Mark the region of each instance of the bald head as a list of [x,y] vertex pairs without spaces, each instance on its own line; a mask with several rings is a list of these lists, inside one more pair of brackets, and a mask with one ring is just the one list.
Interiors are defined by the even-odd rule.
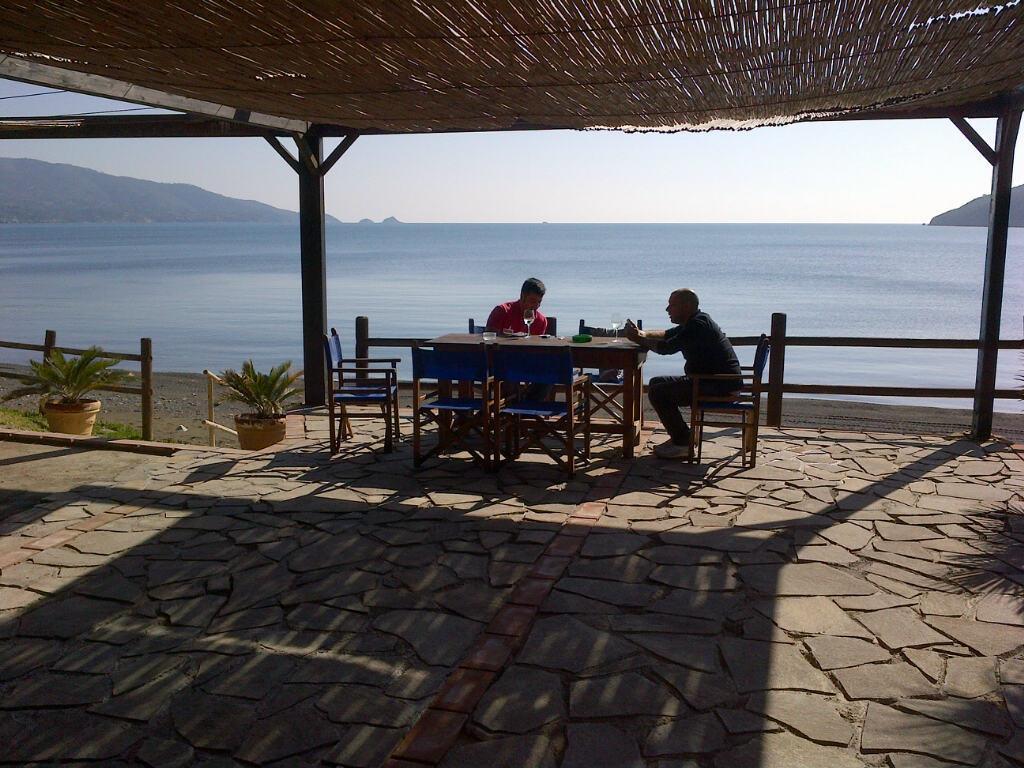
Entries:
[[683,324],[691,317],[698,312],[699,304],[699,298],[693,290],[686,288],[674,290],[670,295],[666,311],[672,321],[677,324]]
[[693,290],[688,288],[681,288],[672,292],[670,298],[675,297],[681,302],[692,308],[695,313],[699,309],[699,298]]

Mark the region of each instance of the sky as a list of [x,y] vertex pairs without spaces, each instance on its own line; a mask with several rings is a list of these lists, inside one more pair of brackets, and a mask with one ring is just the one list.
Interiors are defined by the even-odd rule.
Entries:
[[[754,223],[758,222],[919,223],[990,191],[991,167],[948,120],[893,120],[791,125],[736,132],[657,134],[563,131],[361,137],[329,173],[325,182],[326,212],[345,222],[394,216],[405,222]],[[0,140],[0,156],[29,158],[77,165],[108,173],[163,182],[190,183],[224,195],[255,200],[290,210],[298,210],[297,176],[263,139],[209,139]],[[70,93],[42,93],[47,87],[0,80],[0,117],[65,114],[131,109],[137,106]],[[995,120],[976,120],[975,129],[992,144]],[[338,142],[327,141],[326,152]]]

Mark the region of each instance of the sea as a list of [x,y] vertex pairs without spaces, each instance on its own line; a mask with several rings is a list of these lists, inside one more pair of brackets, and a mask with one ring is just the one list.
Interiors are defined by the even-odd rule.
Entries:
[[[428,337],[465,329],[469,317],[483,323],[493,304],[516,298],[523,278],[538,276],[548,287],[541,311],[557,317],[559,334],[573,333],[582,317],[591,325],[608,325],[613,313],[643,320],[645,329],[667,327],[665,304],[671,289],[689,286],[699,294],[702,307],[733,337],[769,332],[772,312],[785,312],[790,335],[976,338],[979,329],[986,236],[985,228],[830,224],[331,224],[327,225],[328,322],[337,328],[351,351],[355,316],[368,316],[371,336]],[[265,367],[289,359],[302,366],[298,223],[290,224],[134,224],[0,225],[0,340],[41,344],[45,329],[56,330],[58,344],[137,352],[140,337],[152,337],[156,371],[220,371],[251,359]],[[970,387],[975,383],[975,351],[789,348],[786,359],[787,382],[864,385]],[[1002,322],[1002,338],[1021,339],[1024,319],[1024,230],[1010,231]],[[1004,351],[999,358],[998,387],[1020,386],[1024,359],[1018,351]],[[967,400],[857,397],[865,401],[969,408]],[[646,377],[680,372],[681,358],[650,356]],[[0,347],[0,364],[25,362],[30,354]],[[1020,412],[1021,401],[1001,400],[997,410]],[[742,362],[749,363],[752,347],[737,349]],[[411,373],[406,349],[400,375]],[[371,352],[392,357],[400,350],[376,349]]]

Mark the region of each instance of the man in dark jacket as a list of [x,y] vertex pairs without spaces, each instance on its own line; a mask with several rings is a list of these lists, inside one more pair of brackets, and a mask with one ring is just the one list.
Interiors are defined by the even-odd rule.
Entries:
[[[728,338],[718,325],[705,312],[699,311],[699,298],[691,289],[678,289],[670,295],[666,311],[675,327],[667,330],[641,331],[631,321],[627,321],[625,331],[628,338],[646,348],[662,355],[682,352],[685,359],[684,376],[659,376],[651,379],[648,390],[649,399],[669,435],[669,439],[655,448],[654,453],[661,458],[678,458],[689,454],[690,431],[679,408],[691,405],[692,395],[692,375],[725,374],[741,375],[738,359]],[[706,381],[702,386],[702,392],[709,395],[725,395],[737,390],[741,382],[737,380]]]

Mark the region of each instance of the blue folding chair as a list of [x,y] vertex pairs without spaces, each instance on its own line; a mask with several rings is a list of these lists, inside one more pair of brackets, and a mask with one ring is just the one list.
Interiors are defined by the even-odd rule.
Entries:
[[[494,465],[496,451],[493,425],[494,395],[494,380],[489,374],[486,347],[482,344],[464,348],[446,349],[416,347],[412,349],[413,371],[413,450],[415,466],[420,466],[428,458],[459,447],[468,452],[473,459],[488,469]],[[438,443],[425,454],[422,449],[422,428],[431,421],[438,426]],[[429,393],[423,393],[423,381],[436,382],[437,390]],[[458,382],[463,390],[457,396],[452,395],[452,382]],[[480,438],[480,443],[475,446],[472,442],[473,434]],[[476,397],[475,387],[480,386],[480,397]]]
[[[501,446],[504,436],[508,435],[507,452],[513,459],[529,448],[537,448],[550,456],[572,476],[575,472],[577,456],[576,435],[583,433],[582,459],[590,460],[590,376],[577,376],[573,367],[571,350],[568,346],[548,347],[519,347],[509,344],[497,344],[493,351],[493,368],[497,401],[496,445]],[[522,384],[547,385],[553,388],[556,399],[560,391],[564,394],[564,400],[551,399],[535,400],[507,397],[514,392],[525,393]],[[563,452],[557,452],[544,442],[552,436],[561,444]]]
[[400,435],[397,371],[398,358],[344,358],[340,337],[332,326],[330,336],[325,335],[323,339],[327,369],[326,399],[328,408],[330,447],[332,454],[339,452],[341,440],[353,438],[350,418],[367,415],[348,411],[350,406],[378,406],[385,421],[385,452],[393,451],[395,436]]
[[[761,334],[756,348],[753,365],[741,367],[741,376],[727,375],[692,375],[693,388],[691,404],[690,461],[700,461],[704,426],[739,428],[741,432],[741,462],[744,467],[756,466],[756,451],[763,375],[770,353],[770,343],[766,334]],[[735,391],[724,395],[701,394],[700,389],[702,383],[727,380],[737,381],[739,385]],[[730,416],[739,419],[708,421],[707,414],[723,417]]]
[[471,334],[480,334],[484,333],[486,329],[486,325],[480,325],[476,324],[474,318],[468,318],[468,332]]

